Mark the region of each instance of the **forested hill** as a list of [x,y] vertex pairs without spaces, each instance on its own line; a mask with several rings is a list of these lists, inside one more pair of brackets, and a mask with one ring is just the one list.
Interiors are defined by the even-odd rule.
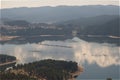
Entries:
[[[6,68],[13,66],[16,64],[16,57],[13,56],[9,56],[10,55],[0,54],[0,72],[3,72]],[[1,78],[1,77],[0,78]],[[1,80],[1,79],[0,79]]]
[[1,54],[0,55],[0,64],[13,61],[16,60],[16,57],[7,55]]
[[13,26],[25,27],[29,27],[30,23],[24,20],[10,20],[4,21],[3,19],[3,23],[6,25]]
[[103,16],[99,16],[93,17],[83,18],[72,20],[62,22],[58,23],[55,24],[59,27],[61,27],[71,30],[78,30],[76,31],[80,34],[78,35],[105,35],[103,36],[108,35],[108,36],[110,35],[115,36],[119,36],[120,24],[120,16],[116,15],[101,15]]
[[14,68],[10,70],[5,72],[1,72],[0,75],[1,79],[4,80],[12,79],[17,80],[24,80],[26,79],[29,80],[27,79],[32,80],[40,80],[40,79],[44,80],[42,79],[47,80],[66,80],[76,77],[76,76],[71,75],[76,72],[77,70],[78,72],[78,66],[76,62],[69,61],[68,63],[68,61],[56,60],[46,59],[48,60],[43,60],[30,63],[24,64],[25,65],[20,64],[16,66],[12,67]]
[[117,19],[114,19],[103,24],[99,25],[94,25],[86,28],[83,32],[84,34],[95,35],[109,35],[116,36],[120,36],[120,32],[119,34],[120,28],[120,23],[119,25],[120,21],[120,18],[115,18]]

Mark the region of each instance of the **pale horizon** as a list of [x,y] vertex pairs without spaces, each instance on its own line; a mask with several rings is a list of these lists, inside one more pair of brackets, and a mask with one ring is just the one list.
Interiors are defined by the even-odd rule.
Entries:
[[60,6],[78,6],[93,5],[112,5],[119,6],[119,0],[108,0],[110,1],[106,0],[101,0],[103,1],[99,0],[91,0],[93,1],[88,0],[84,1],[86,0],[73,0],[75,1],[71,0],[63,0],[65,1],[61,0],[56,0],[58,1],[54,0],[38,0],[40,1],[36,0],[1,0],[0,2],[1,6],[0,9],[11,8],[27,7],[40,7],[49,6],[53,7]]

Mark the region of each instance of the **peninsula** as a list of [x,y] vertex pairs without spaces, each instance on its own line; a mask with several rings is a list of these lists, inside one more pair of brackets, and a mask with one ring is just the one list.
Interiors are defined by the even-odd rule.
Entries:
[[72,61],[55,60],[49,59],[45,59],[47,60],[42,60],[29,63],[23,64],[18,64],[16,67],[15,65],[11,68],[7,70],[1,71],[0,73],[0,77],[1,79],[0,80],[9,80],[7,79],[12,80],[10,79],[15,80],[74,80],[83,70],[83,68],[79,67],[77,63]]

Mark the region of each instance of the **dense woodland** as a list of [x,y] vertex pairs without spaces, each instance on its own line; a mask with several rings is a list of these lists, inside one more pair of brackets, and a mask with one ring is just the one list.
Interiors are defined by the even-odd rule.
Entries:
[[16,57],[12,56],[4,55],[5,54],[0,54],[0,65],[1,63],[10,62],[16,60]]
[[72,77],[71,73],[73,73],[77,71],[78,69],[77,63],[75,62],[70,61],[54,60],[49,59],[47,60],[43,60],[30,63],[24,64],[19,64],[16,66],[12,66],[13,68],[6,71],[7,70],[0,72],[0,76],[1,80],[9,80],[7,79],[12,80],[37,80],[41,79],[50,80],[68,80],[69,78],[73,78]]
[[[16,57],[7,55],[1,54],[0,55],[0,64],[2,64],[14,61],[16,60]],[[6,68],[14,66],[16,63],[17,62],[13,62],[13,63],[5,65],[0,65],[0,71],[4,71]]]

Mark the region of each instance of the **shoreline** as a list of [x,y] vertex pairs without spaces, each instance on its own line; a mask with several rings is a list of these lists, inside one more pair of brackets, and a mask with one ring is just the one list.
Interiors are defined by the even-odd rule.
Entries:
[[72,73],[69,74],[71,74],[71,78],[67,80],[76,80],[76,77],[80,75],[83,71],[84,70],[82,66],[78,66],[78,70],[76,72]]

